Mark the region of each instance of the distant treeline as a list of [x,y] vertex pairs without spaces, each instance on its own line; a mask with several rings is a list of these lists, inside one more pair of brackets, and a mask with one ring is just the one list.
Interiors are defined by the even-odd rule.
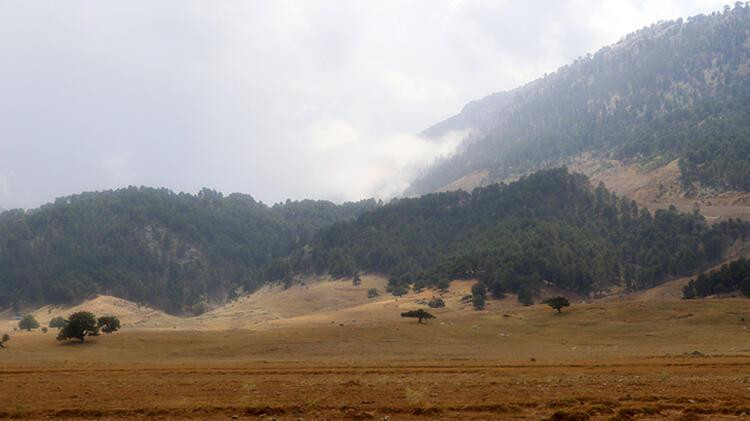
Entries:
[[9,210],[0,214],[0,308],[11,304],[75,302],[95,293],[105,293],[153,305],[173,313],[182,313],[200,309],[202,301],[233,295],[238,288],[252,290],[269,277],[266,272],[274,259],[286,256],[308,243],[320,228],[339,221],[351,219],[379,205],[375,200],[339,205],[323,201],[290,201],[269,207],[246,195],[234,194],[226,196],[206,188],[196,195],[172,192],[166,189],[133,188],[76,195],[59,199],[54,203],[31,211]]
[[208,189],[194,195],[149,188],[132,188],[71,196],[31,211],[12,210],[0,213],[0,307],[37,303],[67,303],[81,300],[95,293],[105,293],[156,306],[174,314],[201,313],[207,303],[224,301],[243,291],[251,291],[265,282],[293,283],[302,276],[316,272],[347,278],[366,271],[390,275],[389,292],[401,293],[410,287],[446,287],[449,279],[478,278],[495,297],[507,291],[532,295],[544,282],[565,290],[587,293],[600,291],[611,284],[622,284],[632,289],[647,288],[670,277],[687,275],[718,262],[728,246],[749,233],[748,224],[734,221],[709,226],[699,213],[681,214],[673,208],[652,214],[632,201],[618,197],[601,186],[593,189],[586,177],[560,169],[542,171],[512,183],[479,188],[470,193],[459,191],[395,200],[387,204],[373,200],[338,205],[323,201],[299,201],[267,206],[239,193],[226,196]]
[[699,213],[682,214],[672,208],[651,213],[631,200],[620,198],[602,186],[592,189],[586,177],[562,168],[538,172],[514,183],[477,188],[471,193],[461,191],[431,194],[418,198],[396,200],[382,207],[363,214],[358,219],[337,223],[323,229],[312,239],[311,246],[277,262],[280,276],[314,271],[348,278],[358,271],[372,271],[391,275],[389,290],[400,293],[412,283],[415,288],[446,285],[448,280],[460,278],[477,278],[497,297],[508,291],[532,293],[545,283],[566,290],[582,293],[597,292],[612,284],[623,284],[631,289],[648,288],[671,277],[688,275],[719,260],[727,247],[736,240],[745,238],[750,230],[749,224],[734,220],[710,226]]
[[702,298],[707,296],[733,293],[738,291],[750,298],[750,260],[743,257],[728,264],[723,265],[719,270],[715,270],[708,273],[702,273],[695,279],[690,281],[683,289],[683,297],[687,299]]

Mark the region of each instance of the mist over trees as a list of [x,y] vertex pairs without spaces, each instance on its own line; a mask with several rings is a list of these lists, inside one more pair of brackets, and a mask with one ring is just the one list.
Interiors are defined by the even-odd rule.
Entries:
[[661,165],[678,158],[685,188],[690,191],[701,185],[722,189],[750,190],[750,91],[748,71],[750,64],[750,7],[739,2],[722,12],[657,23],[629,35],[619,42],[579,59],[549,75],[508,92],[500,92],[468,104],[460,114],[425,131],[428,136],[459,128],[472,128],[477,131],[457,155],[435,166],[411,186],[410,193],[425,193],[435,191],[468,173],[488,169],[491,179],[496,180],[546,167],[583,152],[592,152],[603,156],[646,165]]

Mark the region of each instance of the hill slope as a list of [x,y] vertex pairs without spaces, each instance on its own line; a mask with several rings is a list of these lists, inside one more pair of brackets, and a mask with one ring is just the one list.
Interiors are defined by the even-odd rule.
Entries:
[[472,129],[473,133],[456,156],[437,164],[409,188],[408,194],[420,194],[439,190],[452,183],[459,186],[467,176],[476,184],[502,180],[552,165],[588,151],[602,157],[657,166],[679,159],[682,183],[688,195],[705,185],[720,190],[750,190],[750,72],[750,8],[739,3],[735,8],[711,15],[658,23],[627,36],[621,41],[512,91],[497,93],[469,104],[457,115],[426,130],[424,136],[437,136],[449,130]]
[[270,207],[256,201],[250,196],[235,194],[225,197],[219,193],[205,189],[197,195],[177,194],[165,189],[133,188],[70,196],[32,211],[12,210],[0,214],[0,308],[20,303],[65,303],[83,299],[92,294],[108,294],[152,305],[171,313],[200,312],[204,302],[233,295],[237,289],[253,290],[275,270],[270,264],[274,258],[282,257],[305,244],[319,228],[335,222],[353,218],[366,210],[378,206],[374,200],[339,205],[321,201],[288,202]]
[[689,275],[699,269],[719,261],[732,243],[745,238],[750,231],[749,224],[730,221],[709,226],[699,213],[681,214],[675,209],[659,210],[653,215],[630,200],[617,197],[602,186],[592,189],[586,177],[562,168],[537,172],[516,182],[479,188],[470,193],[459,191],[431,194],[419,198],[399,200],[364,214],[355,220],[335,224],[321,230],[306,251],[294,254],[288,261],[287,270],[302,272],[314,270],[340,276],[352,276],[358,269],[391,275],[390,289],[397,292],[412,283],[417,287],[443,284],[453,278],[478,278],[498,297],[504,292],[534,292],[545,285],[585,294],[602,291],[612,284],[620,284],[633,289],[647,288],[674,276]]

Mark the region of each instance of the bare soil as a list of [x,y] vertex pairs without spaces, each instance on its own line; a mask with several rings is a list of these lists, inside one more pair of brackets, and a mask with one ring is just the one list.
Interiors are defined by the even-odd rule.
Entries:
[[167,419],[365,420],[498,419],[622,420],[631,419],[741,419],[750,415],[750,305],[747,299],[683,300],[632,300],[613,302],[576,303],[559,314],[542,304],[524,308],[508,301],[494,302],[490,310],[479,312],[462,308],[452,301],[449,308],[434,312],[439,317],[424,325],[398,317],[399,306],[410,307],[411,298],[398,303],[384,296],[372,319],[346,320],[335,309],[327,310],[339,319],[333,323],[314,317],[291,317],[297,321],[254,329],[218,330],[159,330],[128,327],[112,335],[90,338],[85,344],[56,342],[54,332],[13,332],[6,349],[0,349],[0,418],[43,419]]

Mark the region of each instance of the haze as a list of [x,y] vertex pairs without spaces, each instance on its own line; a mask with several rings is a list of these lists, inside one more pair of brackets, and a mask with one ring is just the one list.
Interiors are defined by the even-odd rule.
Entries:
[[0,204],[1,208],[36,207],[61,195],[133,185],[161,186],[192,193],[205,186],[228,192],[246,192],[265,202],[305,198],[322,198],[337,201],[398,195],[421,167],[453,151],[461,133],[431,143],[416,136],[422,129],[459,111],[467,101],[523,84],[652,22],[719,10],[721,1],[492,1],[424,1],[341,1],[139,1],[117,2],[75,1],[0,1]]

